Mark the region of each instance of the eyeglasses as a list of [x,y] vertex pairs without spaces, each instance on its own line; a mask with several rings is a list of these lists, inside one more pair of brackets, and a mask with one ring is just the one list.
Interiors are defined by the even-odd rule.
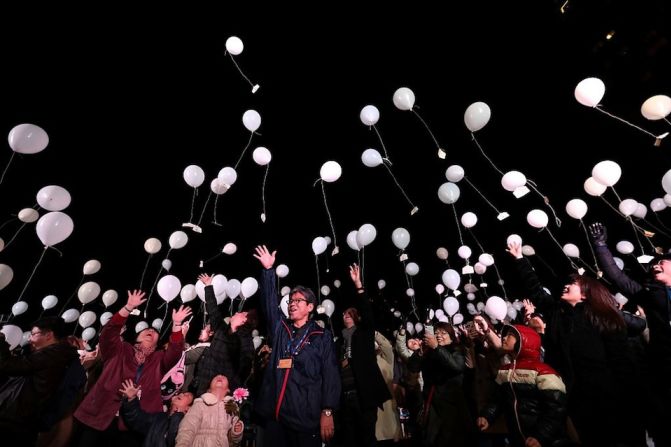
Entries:
[[301,302],[309,302],[305,299],[291,299],[288,301],[289,305],[294,304],[298,305]]
[[42,332],[41,331],[37,331],[35,332],[31,332],[30,335],[31,337],[39,335],[42,335]]

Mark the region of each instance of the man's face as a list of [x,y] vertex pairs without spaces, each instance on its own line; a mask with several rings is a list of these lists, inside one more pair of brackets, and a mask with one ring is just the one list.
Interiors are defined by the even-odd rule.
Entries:
[[45,347],[52,343],[53,339],[53,332],[36,327],[32,327],[30,338],[30,343],[33,350],[36,351]]
[[293,321],[300,321],[308,317],[314,308],[314,304],[308,302],[304,296],[301,292],[295,292],[291,297],[290,296],[288,310],[289,308],[289,318]]
[[671,285],[671,260],[663,259],[658,262],[652,267],[653,274],[655,279],[667,285]]

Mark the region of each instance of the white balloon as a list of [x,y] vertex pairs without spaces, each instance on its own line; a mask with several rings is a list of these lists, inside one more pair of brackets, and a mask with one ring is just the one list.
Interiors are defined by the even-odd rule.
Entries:
[[336,288],[340,288],[341,284],[341,281],[337,279],[333,281],[333,283]]
[[646,217],[647,213],[647,208],[644,204],[640,203],[637,203],[637,207],[636,208],[632,214],[633,216],[638,218],[643,219]]
[[401,110],[412,110],[415,101],[415,97],[414,92],[410,89],[405,87],[401,87],[394,92],[393,98],[393,102],[396,107]]
[[328,236],[323,236],[328,246],[329,245],[330,245],[332,241],[330,237]]
[[371,126],[375,125],[378,121],[380,117],[380,113],[377,107],[373,105],[367,105],[363,107],[360,113],[360,119],[364,125]]
[[407,288],[406,291],[406,295],[409,297],[414,297],[415,295],[415,290],[412,288]]
[[522,237],[517,234],[512,234],[510,235],[509,235],[506,242],[507,244],[508,245],[512,243],[516,243],[520,245],[522,245]]
[[84,264],[83,269],[83,274],[86,275],[91,275],[96,273],[101,269],[101,265],[100,261],[93,259],[91,259]]
[[649,98],[642,104],[641,113],[647,120],[659,120],[663,119],[671,113],[671,97],[664,95],[657,95]]
[[327,246],[326,240],[322,237],[317,237],[313,239],[312,244],[312,249],[313,253],[317,256],[321,254],[326,250]]
[[397,310],[393,312],[394,317],[399,318],[401,317],[401,312]]
[[157,318],[153,320],[151,326],[155,329],[160,332],[161,329],[163,324],[163,320],[161,318]]
[[443,308],[447,314],[447,315],[452,316],[459,311],[459,304],[458,300],[454,297],[447,297],[443,302]]
[[617,257],[614,256],[613,259],[615,263],[620,270],[623,270],[624,266],[624,262],[621,258]]
[[568,243],[563,246],[563,251],[568,257],[575,258],[579,258],[580,254],[579,249],[576,245],[571,243]]
[[510,171],[503,175],[501,180],[501,184],[505,190],[512,192],[514,191],[519,187],[524,186],[527,182],[526,176],[522,172],[516,171]]
[[463,259],[467,259],[471,256],[472,252],[472,250],[467,245],[463,245],[458,248],[458,255]]
[[466,126],[471,132],[475,132],[481,129],[489,122],[491,115],[491,109],[485,102],[474,102],[466,110],[464,116],[464,122]]
[[448,269],[443,272],[442,277],[442,282],[446,285],[448,289],[455,290],[458,288],[461,280],[459,273],[455,270],[451,269]]
[[257,147],[253,152],[252,157],[254,162],[261,166],[264,166],[269,164],[272,158],[272,156],[270,152],[267,148],[263,147]]
[[158,281],[156,289],[160,297],[167,303],[171,302],[174,299],[180,294],[181,288],[181,282],[176,276],[172,275],[165,275]]
[[415,332],[417,333],[421,332],[424,328],[423,324],[419,322],[416,322],[414,328],[415,326]]
[[141,321],[136,324],[135,329],[136,334],[138,334],[149,327],[148,323],[144,321]]
[[322,166],[320,170],[320,176],[323,181],[329,182],[333,182],[339,179],[342,173],[342,169],[339,163],[335,161],[326,161]]
[[566,211],[569,216],[575,219],[581,220],[587,213],[587,204],[581,199],[576,198],[569,201],[566,205]]
[[112,305],[116,302],[118,298],[118,294],[115,290],[111,289],[110,289],[106,291],[105,291],[102,296],[102,300],[106,308]]
[[112,318],[113,314],[110,312],[104,312],[100,317],[100,321],[102,326],[106,325],[108,321]]
[[458,325],[462,323],[463,323],[464,318],[462,314],[458,313],[454,315],[452,319],[453,324]]
[[386,284],[386,281],[384,279],[380,279],[377,284],[378,288],[379,289],[381,290],[385,288]]
[[169,259],[163,259],[161,263],[163,270],[164,268],[167,272],[168,271],[171,269],[172,265],[172,261]]
[[653,212],[658,212],[663,210],[668,207],[666,203],[665,203],[664,199],[660,198],[654,198],[650,203],[650,207]]
[[36,230],[38,237],[46,247],[50,247],[63,241],[69,237],[73,230],[73,220],[66,214],[59,211],[54,211],[43,215],[38,221],[36,225]]
[[183,177],[186,183],[190,186],[194,188],[198,188],[204,182],[205,178],[205,174],[202,168],[196,165],[188,165],[183,172]]
[[236,36],[230,36],[226,41],[225,45],[226,49],[230,54],[234,55],[238,55],[244,50],[244,45],[241,39]]
[[227,189],[231,187],[235,183],[237,179],[237,172],[233,167],[226,167],[222,168],[219,172],[217,177],[219,181],[221,187]]
[[441,295],[445,291],[445,287],[441,284],[437,284],[435,287],[435,290],[437,294]]
[[55,307],[58,302],[58,298],[54,295],[49,295],[44,298],[43,298],[41,303],[44,310],[47,310],[52,308]]
[[55,185],[51,185],[41,188],[38,192],[36,198],[39,205],[43,208],[49,211],[61,211],[69,206],[71,202],[71,195],[65,188]]
[[612,186],[616,184],[621,177],[622,171],[618,163],[610,160],[604,160],[595,165],[592,170],[592,178],[603,185],[608,186]]
[[101,289],[98,283],[94,281],[90,281],[81,285],[78,290],[77,294],[79,301],[83,304],[87,304],[95,300],[100,293]]
[[82,335],[81,336],[84,341],[89,341],[93,339],[95,337],[96,333],[96,329],[91,327],[88,327],[82,331]]
[[456,202],[459,198],[460,194],[460,190],[458,186],[451,182],[446,182],[441,185],[438,190],[438,196],[441,201],[446,204],[452,204]]
[[283,286],[280,293],[281,296],[288,295],[291,290],[292,289],[288,286]]
[[446,179],[450,182],[456,183],[460,181],[464,178],[465,174],[464,168],[459,165],[450,165],[446,170],[445,175]]
[[195,285],[191,284],[187,284],[182,287],[182,288],[180,292],[180,297],[183,303],[186,303],[191,301],[195,299],[197,295],[196,289]]
[[145,241],[144,246],[144,250],[149,254],[154,254],[160,251],[162,247],[162,244],[160,240],[156,238],[150,238]]
[[332,316],[335,309],[335,305],[334,302],[329,299],[324,299],[321,304],[324,308],[327,316],[330,317]]
[[464,288],[464,291],[471,293],[477,292],[478,289],[477,288],[473,283],[466,283],[463,288]]
[[477,216],[475,213],[471,212],[467,212],[462,215],[461,220],[462,225],[466,228],[471,228],[475,226],[478,220]]
[[354,231],[349,232],[347,236],[346,241],[348,245],[352,250],[359,251],[361,248],[358,243],[357,238],[358,231],[356,230],[352,230]]
[[357,233],[357,242],[360,247],[364,247],[368,245],[373,242],[376,237],[377,232],[375,227],[371,224],[363,224],[359,229]]
[[6,341],[9,345],[10,349],[11,350],[15,349],[22,341],[23,333],[20,327],[13,325],[5,324],[0,330],[5,336]]
[[237,248],[236,244],[230,242],[226,244],[225,245],[222,251],[222,252],[228,255],[232,255],[237,252]]
[[490,317],[498,320],[502,320],[506,317],[507,313],[507,306],[505,301],[501,298],[497,296],[491,296],[487,301],[485,307],[485,311]]
[[531,256],[535,255],[535,249],[530,245],[523,245],[522,248],[522,252],[524,256]]
[[235,279],[229,279],[227,284],[226,287],[226,292],[227,294],[232,300],[236,298],[240,295],[241,289],[241,284],[239,280]]
[[405,269],[406,273],[410,276],[414,276],[418,274],[419,270],[419,265],[413,262],[411,262],[406,265]]
[[24,301],[19,301],[12,305],[11,311],[14,316],[17,316],[22,314],[25,313],[28,308],[28,303]]
[[188,236],[184,231],[179,230],[172,233],[169,238],[169,246],[173,249],[180,249],[184,247],[188,241]]
[[227,185],[221,182],[218,177],[212,180],[210,184],[210,188],[212,192],[218,195],[221,195],[228,191],[229,187],[229,185]]
[[662,178],[662,186],[666,194],[663,200],[668,204],[666,205],[671,206],[670,202],[667,197],[667,195],[671,194],[671,169],[666,172]]
[[469,301],[473,301],[476,297],[475,293],[474,293],[470,292],[472,293],[467,293],[466,296]]
[[73,308],[66,310],[62,315],[63,320],[67,323],[71,323],[77,320],[80,314],[78,310]]
[[527,222],[533,227],[541,229],[546,227],[548,223],[548,218],[547,214],[543,211],[539,209],[535,209],[530,211],[527,215]]
[[256,111],[251,109],[246,111],[243,115],[242,121],[244,126],[251,132],[255,132],[259,128],[261,124],[261,115]]
[[443,247],[439,247],[436,251],[436,254],[438,258],[442,260],[446,260],[448,257],[448,253],[447,249]]
[[638,205],[637,201],[633,199],[624,199],[619,203],[618,208],[621,213],[625,216],[627,216],[627,217],[631,215],[635,212]]
[[481,275],[482,275],[486,272],[487,268],[488,267],[480,262],[476,262],[473,267],[476,274]]
[[255,350],[256,350],[262,345],[263,341],[261,337],[257,335],[252,338],[253,345]]
[[[241,297],[245,300],[254,295],[258,289],[258,283],[256,279],[252,277],[247,277],[242,281],[241,286]],[[328,286],[323,286],[326,287]]]
[[488,253],[483,253],[479,256],[478,260],[479,262],[488,267],[494,264],[494,259],[492,255]]
[[364,165],[368,167],[376,167],[382,164],[383,160],[381,154],[375,149],[370,148],[365,150],[362,154],[361,159]]
[[626,255],[630,254],[634,252],[634,246],[630,241],[622,240],[624,241],[620,241],[616,244],[616,248],[618,252],[624,255]]
[[289,270],[288,266],[284,264],[279,264],[276,269],[276,273],[279,278],[283,278],[287,276],[289,274]]
[[329,286],[327,285],[325,285],[321,287],[320,291],[322,295],[327,296],[329,295],[331,291]]
[[79,320],[79,325],[83,327],[83,328],[87,328],[95,323],[96,319],[96,314],[92,311],[89,310],[82,313],[79,317],[78,322]]
[[406,328],[407,332],[411,335],[414,335],[415,331],[415,327],[413,323],[408,321],[406,324]]
[[31,208],[23,208],[23,209],[19,211],[18,216],[19,220],[25,223],[30,223],[34,222],[39,218],[39,214],[35,209]]
[[395,246],[403,251],[409,244],[410,240],[410,233],[404,228],[400,227],[395,229],[392,233],[392,241]]
[[589,107],[596,107],[604,96],[605,92],[605,85],[600,79],[593,77],[585,79],[578,83],[575,89],[574,94],[577,101],[582,104]]
[[45,130],[35,124],[20,124],[11,129],[8,136],[8,140],[10,148],[17,153],[30,154],[37,153],[45,149],[49,142],[49,138]]
[[0,290],[4,289],[12,280],[14,275],[13,270],[9,265],[4,264],[0,264]]
[[589,195],[597,197],[603,194],[607,188],[607,186],[600,183],[592,177],[589,177],[584,183],[584,189]]

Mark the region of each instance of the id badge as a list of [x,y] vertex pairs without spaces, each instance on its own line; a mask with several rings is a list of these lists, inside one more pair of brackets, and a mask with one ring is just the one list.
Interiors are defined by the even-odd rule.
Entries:
[[292,364],[293,362],[292,358],[283,358],[279,360],[277,368],[280,369],[288,369],[292,368]]

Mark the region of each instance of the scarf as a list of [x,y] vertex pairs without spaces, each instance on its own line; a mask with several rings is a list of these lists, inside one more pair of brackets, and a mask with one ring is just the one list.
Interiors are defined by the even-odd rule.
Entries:
[[146,358],[154,352],[156,348],[155,346],[149,347],[143,347],[141,343],[136,343],[134,346],[134,353],[136,361],[140,365],[144,364]]

